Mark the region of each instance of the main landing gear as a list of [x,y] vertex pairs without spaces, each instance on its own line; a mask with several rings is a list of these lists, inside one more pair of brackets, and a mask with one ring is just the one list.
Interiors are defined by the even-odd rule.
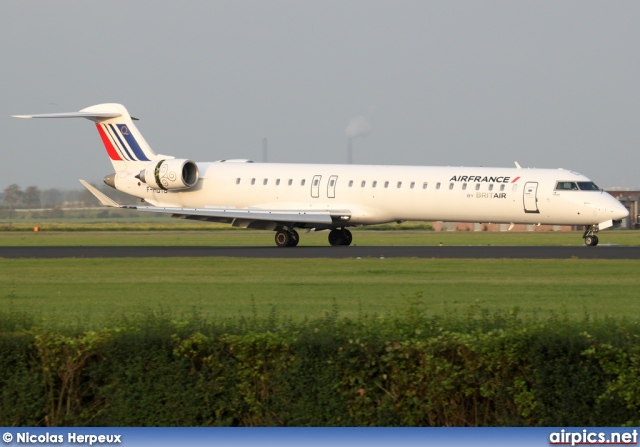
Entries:
[[598,245],[599,240],[596,234],[599,230],[599,226],[597,225],[590,225],[588,226],[587,226],[583,235],[583,237],[585,245],[590,246],[594,246]]
[[[275,240],[277,247],[294,247],[298,245],[299,240],[299,236],[296,229],[284,227],[276,231]],[[350,245],[353,239],[352,234],[348,229],[343,228],[341,229],[334,229],[329,232],[328,241],[333,246],[340,246],[338,245],[346,246]]]
[[275,237],[275,242],[278,247],[294,247],[298,245],[299,239],[299,235],[295,229],[284,228],[277,231]]
[[328,237],[329,243],[333,246],[343,245],[344,246],[349,246],[351,243],[353,238],[351,233],[348,229],[342,228],[344,229],[335,229],[331,230]]

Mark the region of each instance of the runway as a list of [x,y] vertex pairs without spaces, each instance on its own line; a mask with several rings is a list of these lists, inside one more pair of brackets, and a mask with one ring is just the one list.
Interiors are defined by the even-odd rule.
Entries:
[[247,258],[330,258],[334,259],[347,258],[430,258],[445,259],[449,258],[492,259],[640,259],[640,247],[627,247],[600,245],[595,247],[579,246],[572,247],[542,246],[529,246],[525,247],[511,246],[383,246],[294,247],[290,248],[264,247],[190,246],[53,246],[31,247],[0,247],[0,258],[41,258],[45,259],[68,258],[138,258],[161,257],[224,257]]

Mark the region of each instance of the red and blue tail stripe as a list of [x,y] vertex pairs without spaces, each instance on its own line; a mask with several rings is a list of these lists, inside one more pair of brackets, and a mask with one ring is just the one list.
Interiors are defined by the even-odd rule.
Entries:
[[107,124],[97,123],[96,127],[111,160],[138,161],[151,161],[140,146],[126,124]]

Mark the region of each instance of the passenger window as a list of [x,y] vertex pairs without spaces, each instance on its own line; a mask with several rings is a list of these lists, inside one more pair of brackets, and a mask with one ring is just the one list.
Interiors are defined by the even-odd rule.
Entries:
[[429,182],[424,182],[423,185],[423,189],[427,189],[428,183]]
[[414,189],[415,185],[415,182],[411,182],[410,185],[410,189]]
[[288,180],[288,185],[291,186],[293,182],[293,180],[291,179]]
[[400,180],[397,184],[397,188],[401,188],[402,184],[402,183]]
[[494,186],[493,184],[490,184],[488,190],[491,191],[493,190]]
[[462,190],[466,190],[467,189],[467,185],[465,182],[462,186]]
[[306,182],[305,178],[304,180],[303,178],[301,181],[301,186],[304,186]]
[[385,181],[384,186],[384,188],[388,188],[389,184],[389,181]]
[[505,185],[503,184],[501,185],[500,186],[500,191],[504,191],[505,189]]
[[361,183],[361,187],[365,187],[366,183],[366,181],[362,181]]
[[516,185],[515,183],[512,188],[512,191],[515,192],[517,191],[518,187],[517,183]]
[[242,179],[238,178],[237,177],[236,184],[240,184],[241,180]]
[[251,185],[255,185],[255,183],[256,179],[254,178],[252,178],[251,183]]
[[377,184],[377,181],[373,181],[372,183],[372,187],[375,188],[376,188]]
[[454,183],[450,183],[449,188],[451,190],[453,190],[454,186]]
[[275,183],[277,185],[281,184],[280,183],[280,179],[277,179]]
[[263,181],[263,185],[267,185],[268,181],[269,180],[265,178]]
[[475,187],[476,190],[480,190],[481,184],[479,183],[477,183]]
[[436,189],[438,189],[439,191],[441,184],[439,181],[436,185]]
[[353,185],[353,180],[350,180],[348,184],[349,187],[352,187]]

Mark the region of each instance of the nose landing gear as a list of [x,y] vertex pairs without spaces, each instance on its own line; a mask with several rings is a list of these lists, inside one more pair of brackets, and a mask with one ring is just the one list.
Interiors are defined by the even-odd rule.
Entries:
[[599,241],[597,236],[589,236],[585,237],[585,245],[590,246],[595,246],[597,245]]
[[591,225],[587,226],[583,235],[584,242],[586,246],[594,246],[598,245],[599,240],[596,234],[599,230],[599,226],[597,225]]

